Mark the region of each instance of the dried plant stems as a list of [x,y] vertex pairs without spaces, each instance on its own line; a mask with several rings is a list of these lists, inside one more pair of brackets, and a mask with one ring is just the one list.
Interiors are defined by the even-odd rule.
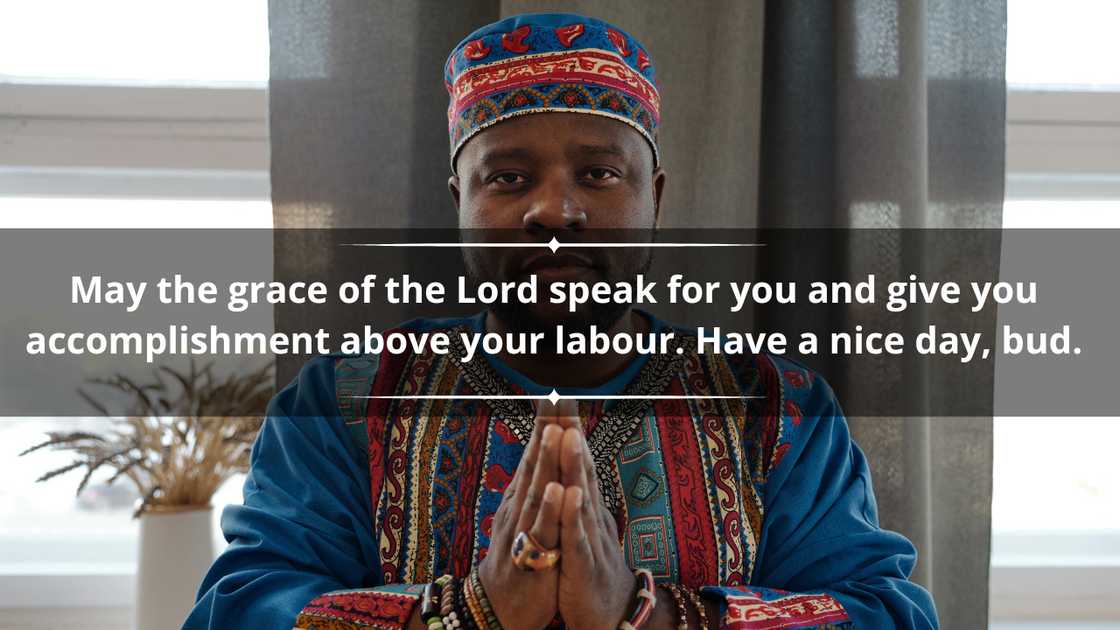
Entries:
[[[249,373],[217,379],[210,364],[199,370],[193,361],[187,373],[160,366],[152,383],[139,384],[122,375],[90,381],[126,393],[133,402],[127,417],[114,417],[106,406],[84,391],[79,391],[83,398],[103,415],[113,417],[111,429],[103,433],[81,431],[48,433],[48,439],[25,450],[20,456],[45,448],[75,453],[75,461],[45,473],[37,481],[45,481],[84,466],[86,471],[76,490],[80,495],[97,471],[104,468],[114,471],[107,483],[115,483],[125,476],[135,485],[141,497],[134,517],[152,507],[207,506],[220,486],[233,475],[247,470],[251,449],[273,391],[271,364]],[[175,387],[170,387],[161,375],[170,376]]]

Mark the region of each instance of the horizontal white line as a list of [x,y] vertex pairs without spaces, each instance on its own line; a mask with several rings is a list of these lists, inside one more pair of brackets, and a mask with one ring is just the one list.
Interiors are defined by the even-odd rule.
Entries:
[[[549,400],[554,397],[550,394],[540,395],[382,395],[350,396],[350,398],[367,399],[420,400],[424,399],[441,400],[453,400],[457,399],[468,400]],[[665,400],[714,399],[764,399],[765,396],[707,395],[608,395],[583,394],[579,395],[557,395],[556,399],[568,399],[623,400],[632,399]]]
[[[496,242],[462,243],[422,242],[420,243],[344,243],[339,246],[360,247],[394,247],[398,248],[413,247],[432,247],[455,248],[467,247],[488,248],[523,248],[538,247],[551,249],[553,245],[549,243],[516,243]],[[765,243],[691,243],[669,242],[637,243],[613,242],[604,242],[600,243],[557,243],[554,247],[558,249],[565,246],[583,248],[616,248],[639,247],[670,248],[699,247],[764,247]]]

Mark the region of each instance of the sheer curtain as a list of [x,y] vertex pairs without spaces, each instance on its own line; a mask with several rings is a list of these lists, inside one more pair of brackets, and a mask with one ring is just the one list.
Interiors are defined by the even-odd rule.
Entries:
[[[441,72],[446,53],[473,28],[513,13],[532,11],[578,11],[620,23],[651,50],[663,89],[663,155],[670,174],[663,211],[665,226],[746,227],[999,227],[1003,193],[1005,0],[855,0],[835,3],[812,0],[655,2],[639,1],[464,0],[460,1],[270,0],[272,185],[276,227],[444,227],[456,225],[446,186],[446,101]],[[883,524],[914,539],[921,552],[916,579],[933,589],[945,628],[986,626],[991,484],[991,418],[852,418],[853,432],[872,462]],[[330,256],[277,248],[277,276],[331,266]],[[869,371],[836,383],[845,398],[875,395],[893,376]],[[923,396],[960,395],[939,390],[932,375]],[[968,395],[991,398],[990,377]],[[806,254],[802,264],[824,266],[832,262]],[[294,325],[280,309],[277,327]],[[280,379],[288,379],[292,366],[282,367]],[[995,265],[988,259],[960,263]]]
[[[839,3],[767,1],[766,5],[759,223],[770,226],[876,228],[875,265],[890,268],[908,262],[927,265],[932,275],[970,267],[994,279],[998,272],[998,252],[983,246],[972,256],[950,261],[904,250],[890,228],[998,228],[1001,224],[1004,178],[1006,4],[1002,1],[942,0],[861,0]],[[992,418],[851,418],[853,434],[870,459],[883,525],[904,533],[919,547],[920,561],[914,578],[934,591],[944,628],[986,627],[990,536]],[[903,375],[881,369],[872,358],[854,358],[832,374],[843,403],[881,395],[903,381]],[[991,368],[967,391],[953,391],[939,384],[939,370],[921,377],[927,409],[944,409],[947,397],[969,397],[981,406],[992,398],[993,376]],[[809,254],[803,263],[825,275],[831,265],[862,255],[851,247],[846,251]],[[861,323],[873,323],[874,315],[859,313]],[[994,332],[994,315],[981,324]]]

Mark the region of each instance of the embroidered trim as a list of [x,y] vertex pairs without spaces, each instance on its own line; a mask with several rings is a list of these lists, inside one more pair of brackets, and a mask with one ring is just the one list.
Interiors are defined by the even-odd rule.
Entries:
[[316,597],[303,608],[295,623],[295,628],[311,630],[342,630],[374,628],[381,630],[403,630],[417,600],[417,596],[405,594],[373,591],[342,591],[329,593]]
[[731,630],[782,630],[848,622],[849,618],[841,604],[831,596],[826,594],[793,594],[768,601],[754,594],[726,595],[727,609],[721,627]]
[[[612,111],[608,108],[597,108],[597,103],[602,99],[593,99],[590,105],[582,107],[569,107],[561,105],[550,105],[538,107],[526,107],[501,113],[495,99],[504,100],[507,95],[500,95],[496,97],[482,99],[462,112],[457,118],[449,121],[451,139],[453,144],[452,157],[452,164],[465,143],[480,132],[500,122],[523,115],[548,112],[589,114],[606,117],[625,123],[643,135],[650,145],[654,155],[654,166],[660,164],[660,155],[654,132],[655,126],[650,115],[640,104],[635,107],[633,118]],[[524,92],[528,90],[522,89],[518,92]]]
[[656,88],[650,81],[632,68],[616,53],[599,49],[582,49],[573,51],[561,51],[524,55],[470,68],[455,79],[452,88],[452,111],[458,113],[478,99],[494,93],[531,85],[579,82],[614,87],[640,100],[658,117],[660,109],[660,99]]

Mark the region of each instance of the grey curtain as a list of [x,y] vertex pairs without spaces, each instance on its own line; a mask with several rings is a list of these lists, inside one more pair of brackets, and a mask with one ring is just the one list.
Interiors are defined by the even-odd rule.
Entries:
[[[272,185],[276,227],[447,227],[457,225],[447,188],[446,92],[442,80],[442,66],[451,48],[473,29],[510,14],[532,11],[575,11],[622,24],[652,51],[665,51],[654,59],[664,90],[665,121],[662,130],[665,163],[675,165],[666,191],[664,225],[752,226],[756,219],[763,14],[762,2],[649,2],[638,0],[575,1],[505,0],[270,0]],[[700,153],[712,158],[701,163],[688,157]]]
[[[950,277],[968,267],[996,280],[999,253],[988,238],[972,255],[948,260],[935,252],[907,251],[892,228],[998,228],[1001,224],[1004,176],[1006,6],[1004,0],[861,0],[834,2],[774,0],[766,3],[759,207],[760,225],[789,227],[880,228],[851,238],[859,247],[803,254],[806,273],[825,278],[832,267],[857,262],[870,248],[880,271],[923,267],[931,277]],[[850,418],[853,434],[871,462],[883,526],[905,533],[920,549],[915,579],[933,590],[944,628],[987,627],[992,445],[992,418],[937,417],[881,418]],[[927,409],[945,409],[948,397],[992,398],[993,378],[991,367],[967,392],[940,386],[941,369],[918,375],[889,370],[871,357],[856,357],[830,373],[845,405],[882,395],[897,387],[919,383]],[[838,317],[872,325],[878,315],[853,307]],[[994,332],[994,314],[980,325]],[[809,330],[816,322],[798,322]]]
[[[666,227],[887,227],[910,226],[999,227],[1003,193],[1005,0],[738,0],[685,2],[638,0],[462,0],[456,1],[270,0],[272,188],[276,227],[444,227],[456,225],[446,186],[446,101],[441,72],[446,53],[473,28],[516,12],[553,10],[582,12],[620,23],[651,50],[663,88],[663,152],[669,175],[663,220]],[[991,418],[852,418],[853,431],[872,463],[883,524],[912,538],[921,550],[916,579],[934,591],[945,628],[969,628],[986,626],[991,486]],[[330,256],[277,248],[277,276],[330,268]],[[846,397],[872,396],[899,377],[867,367],[862,377],[837,384]],[[807,255],[803,264],[826,269],[834,259]],[[991,380],[977,384],[972,395],[991,397]],[[931,375],[922,395],[944,396]],[[278,327],[298,326],[300,322],[278,321]]]

